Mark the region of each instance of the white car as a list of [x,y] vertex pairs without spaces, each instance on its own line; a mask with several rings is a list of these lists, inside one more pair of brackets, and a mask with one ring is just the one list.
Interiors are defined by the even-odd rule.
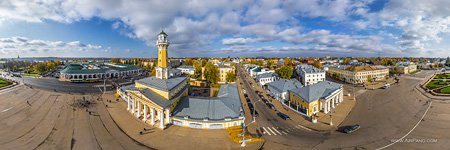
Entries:
[[390,84],[389,83],[385,83],[383,87],[385,89],[389,88],[390,86]]

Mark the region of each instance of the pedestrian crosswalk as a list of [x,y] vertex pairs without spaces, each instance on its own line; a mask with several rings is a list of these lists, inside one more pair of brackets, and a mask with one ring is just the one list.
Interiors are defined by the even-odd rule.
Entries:
[[290,131],[279,128],[275,127],[261,127],[262,134],[271,136],[272,135],[288,135],[288,132]]
[[310,130],[300,125],[299,125],[288,128],[272,127],[261,127],[260,130],[263,135],[274,136],[280,136],[287,135],[291,132],[295,130]]

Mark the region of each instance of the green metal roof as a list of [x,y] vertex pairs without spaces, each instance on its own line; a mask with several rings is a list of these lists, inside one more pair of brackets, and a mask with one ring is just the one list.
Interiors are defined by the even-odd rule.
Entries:
[[114,64],[116,65],[125,66],[123,67],[116,67],[104,65],[108,67],[97,69],[86,69],[80,64],[68,64],[70,65],[66,65],[65,69],[64,69],[59,73],[64,74],[94,74],[105,73],[109,71],[127,71],[141,69],[138,67],[133,65],[123,64]]

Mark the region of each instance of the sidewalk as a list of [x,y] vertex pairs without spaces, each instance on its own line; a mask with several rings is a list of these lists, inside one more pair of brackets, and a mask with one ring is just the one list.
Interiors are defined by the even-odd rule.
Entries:
[[[119,102],[115,102],[116,97],[111,92],[103,95],[104,101],[102,102],[108,105],[107,109],[114,121],[124,133],[126,133],[129,137],[146,146],[157,149],[258,149],[262,146],[263,142],[255,143],[247,143],[247,146],[243,148],[239,144],[235,143],[229,139],[227,130],[214,130],[194,129],[170,125],[165,130],[161,130],[143,122],[130,114],[126,109],[126,103],[122,100],[119,99]],[[113,103],[107,103],[105,99],[113,100]],[[143,131],[142,136],[138,133]]]
[[[250,78],[250,76],[246,73],[249,82],[253,82],[252,83],[258,91],[262,92],[263,97],[271,101],[277,110],[290,116],[292,120],[302,126],[306,130],[322,132],[336,129],[337,126],[340,125],[352,109],[356,102],[353,98],[353,96],[344,95],[344,100],[334,108],[335,112],[332,114],[333,126],[330,126],[330,114],[319,113],[319,118],[317,123],[312,123],[310,118],[297,113],[290,109],[279,101],[271,97],[267,96],[267,92],[255,82],[255,80]],[[344,89],[344,94],[349,92]]]

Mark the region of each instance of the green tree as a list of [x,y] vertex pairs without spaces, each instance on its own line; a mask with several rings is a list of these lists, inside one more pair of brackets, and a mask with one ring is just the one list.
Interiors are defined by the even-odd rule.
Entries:
[[204,76],[206,80],[209,84],[216,84],[218,82],[219,78],[219,68],[211,63],[209,62],[205,65]]
[[291,79],[293,72],[293,68],[290,66],[284,66],[279,69],[277,71],[276,69],[276,73],[280,76],[278,77],[286,79]]
[[194,62],[195,61],[191,58],[186,58],[183,63],[183,65],[188,66],[193,66]]
[[231,82],[235,82],[236,77],[236,73],[235,75],[234,71],[229,71],[226,75],[226,80],[228,83]]
[[272,59],[269,59],[267,62],[266,67],[268,68],[272,68],[275,63],[274,62]]
[[193,62],[194,70],[194,78],[197,79],[201,78],[202,74],[202,62],[198,60]]
[[39,74],[44,74],[46,72],[47,68],[46,64],[42,63],[38,63],[34,65],[34,71]]

